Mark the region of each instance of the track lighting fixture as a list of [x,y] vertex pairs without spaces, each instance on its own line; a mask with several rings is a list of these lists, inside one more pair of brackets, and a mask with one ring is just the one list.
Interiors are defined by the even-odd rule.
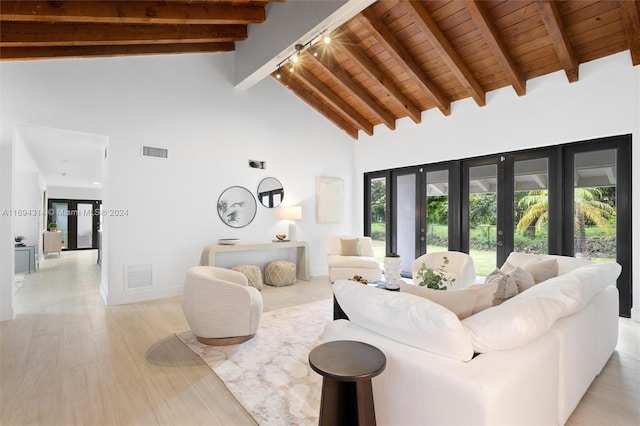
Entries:
[[281,66],[286,63],[290,72],[295,72],[295,66],[299,63],[301,59],[301,55],[305,48],[309,48],[310,54],[317,58],[319,53],[317,48],[314,46],[316,42],[322,40],[324,44],[329,44],[331,40],[327,32],[326,31],[315,37],[308,42],[303,44],[299,43],[294,46],[295,52],[290,55],[283,60],[277,65],[276,78],[280,79],[282,75]]

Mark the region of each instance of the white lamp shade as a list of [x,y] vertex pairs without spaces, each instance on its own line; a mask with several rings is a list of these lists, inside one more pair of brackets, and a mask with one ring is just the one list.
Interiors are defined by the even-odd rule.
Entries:
[[297,205],[298,206],[283,206],[279,208],[279,212],[280,218],[284,219],[293,220],[300,220],[302,215],[301,213],[302,211],[301,206]]

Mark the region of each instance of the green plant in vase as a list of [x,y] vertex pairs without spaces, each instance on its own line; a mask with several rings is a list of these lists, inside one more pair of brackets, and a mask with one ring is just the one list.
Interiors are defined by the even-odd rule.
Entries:
[[443,259],[443,263],[440,267],[435,269],[433,268],[427,267],[425,263],[422,264],[416,275],[419,280],[418,285],[437,290],[447,290],[449,286],[453,285],[455,281],[455,278],[450,278],[446,272],[446,267],[449,263],[449,259],[445,256]]

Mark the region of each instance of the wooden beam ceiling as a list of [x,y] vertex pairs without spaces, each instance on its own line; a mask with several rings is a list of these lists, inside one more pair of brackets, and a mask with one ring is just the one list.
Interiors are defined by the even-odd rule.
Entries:
[[[354,127],[370,135],[371,129],[362,129],[362,117],[374,127],[382,124],[393,130],[398,119],[409,117],[416,123],[420,122],[424,111],[436,109],[445,116],[452,113],[452,102],[470,98],[481,108],[485,105],[487,92],[510,86],[520,96],[525,96],[527,80],[557,71],[564,71],[570,82],[579,80],[579,64],[630,49],[633,65],[640,63],[640,25],[638,0],[433,0],[427,1],[385,0],[374,3],[335,31],[335,44],[315,57],[308,55],[296,67],[296,74],[305,75],[310,71],[316,80],[323,83],[322,90],[314,99],[323,99],[321,108],[339,116],[350,125],[345,131],[352,135]],[[336,99],[342,99],[352,107],[339,106]]]
[[5,60],[18,60],[75,57],[82,57],[234,51],[236,42],[247,38],[249,24],[259,24],[265,22],[267,1],[234,0],[221,2],[213,1],[19,1],[2,0],[0,4],[0,59]]
[[[318,48],[318,57],[303,50],[300,61],[290,73],[286,59],[280,63],[280,82],[323,116],[354,139],[361,133],[372,135],[379,124],[394,131],[398,120],[407,117],[415,123],[421,123],[424,112],[432,110],[445,116],[455,113],[454,102],[472,99],[479,108],[486,104],[488,92],[511,86],[519,96],[525,96],[527,80],[563,70],[571,82],[579,80],[579,64],[624,51],[630,50],[631,65],[640,65],[640,1],[634,0],[378,0],[331,32],[334,42],[325,49]],[[247,39],[250,33],[247,26],[263,24],[267,18],[266,8],[270,1],[234,0],[98,1],[24,1],[2,0],[0,4],[0,60],[38,60],[52,58],[219,52],[235,51],[235,42]],[[307,47],[309,40],[298,40]]]

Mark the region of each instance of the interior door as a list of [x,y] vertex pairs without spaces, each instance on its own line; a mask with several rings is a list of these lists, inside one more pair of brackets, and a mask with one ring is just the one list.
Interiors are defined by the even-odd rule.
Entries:
[[56,221],[58,230],[62,233],[62,250],[93,249],[98,248],[98,231],[100,224],[101,212],[100,214],[101,200],[96,200],[49,199],[48,205],[49,205],[48,223]]

